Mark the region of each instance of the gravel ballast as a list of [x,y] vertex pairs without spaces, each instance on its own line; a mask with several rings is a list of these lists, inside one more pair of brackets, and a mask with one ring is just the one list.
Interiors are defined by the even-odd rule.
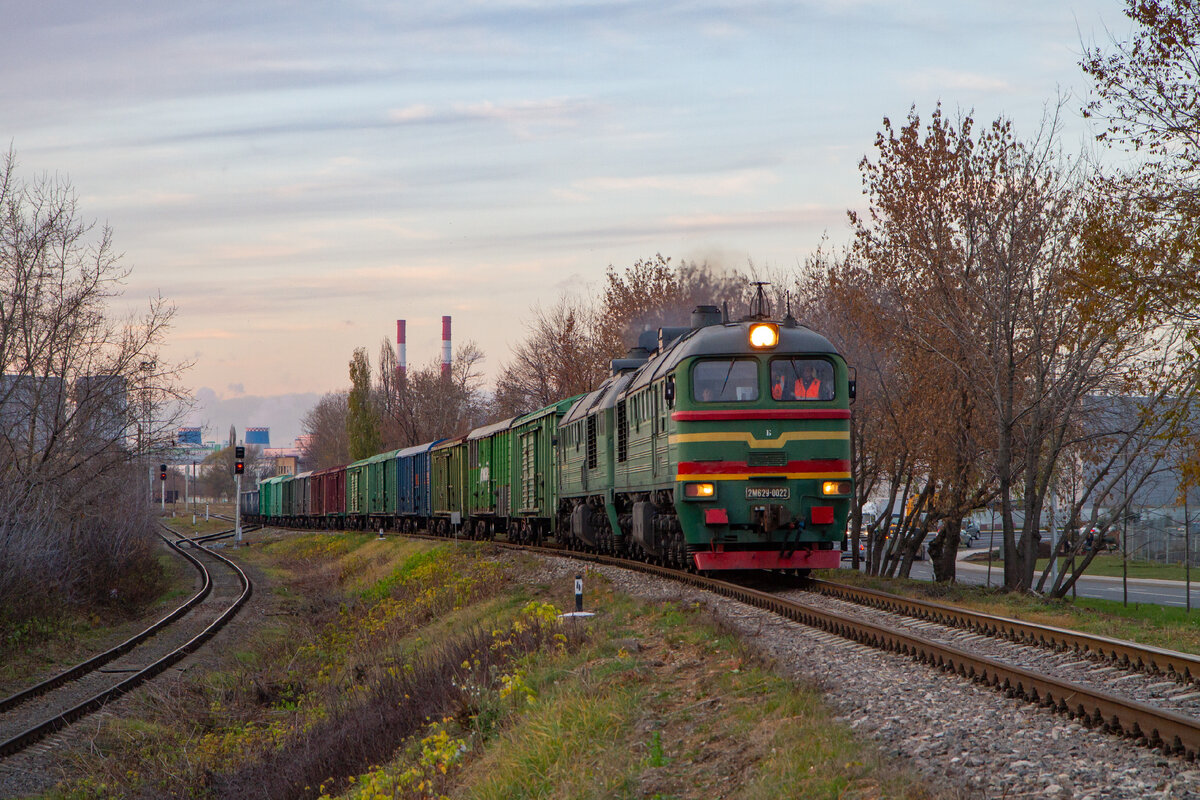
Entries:
[[[1165,798],[1200,798],[1200,765],[1084,726],[1069,718],[902,656],[860,645],[739,602],[640,573],[592,564],[589,569],[605,576],[617,591],[651,601],[675,600],[701,603],[786,675],[819,686],[841,719],[860,735],[873,739],[885,756],[906,761],[949,798],[1042,798],[1080,800]],[[580,567],[570,561],[546,556],[543,579],[556,583],[571,580]]]

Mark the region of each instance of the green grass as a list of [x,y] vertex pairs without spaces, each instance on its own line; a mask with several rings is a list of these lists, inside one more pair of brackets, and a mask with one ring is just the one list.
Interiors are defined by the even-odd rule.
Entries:
[[[1184,581],[1187,575],[1186,567],[1181,564],[1163,564],[1154,562],[1130,560],[1126,564],[1128,578],[1152,579]],[[1121,555],[1097,555],[1089,565],[1085,574],[1091,576],[1121,577],[1123,568]],[[1049,559],[1039,559],[1035,570],[1039,576],[1049,563]],[[1200,570],[1195,565],[1191,571],[1192,580],[1200,583]],[[1066,568],[1067,560],[1059,558],[1059,570]]]
[[166,517],[162,520],[168,527],[188,537],[230,530],[234,527],[233,522],[228,520],[211,518],[206,521],[202,508],[195,516],[196,524],[192,524],[193,515],[189,512]]
[[[926,790],[910,774],[882,763],[871,747],[855,739],[825,708],[818,690],[798,685],[757,664],[735,638],[714,628],[699,607],[676,604],[650,606],[615,596],[612,614],[604,603],[600,616],[591,621],[593,644],[567,663],[533,667],[527,682],[538,691],[537,704],[509,721],[504,733],[478,760],[466,766],[457,791],[448,794],[474,800],[514,800],[518,798],[760,798],[927,797]],[[633,637],[642,644],[631,653],[620,644]]]
[[626,755],[623,732],[631,727],[644,696],[635,688],[613,684],[586,689],[566,687],[549,695],[490,747],[488,756],[472,766],[461,796],[478,800],[521,800],[542,797],[603,798],[636,796],[631,790],[636,765]]
[[[932,796],[918,777],[882,760],[872,745],[860,741],[825,708],[819,691],[774,673],[696,603],[647,603],[615,592],[609,580],[589,572],[587,606],[598,615],[585,622],[569,622],[532,651],[521,651],[470,684],[452,708],[423,710],[424,728],[396,741],[386,764],[363,764],[359,775],[335,774],[321,792],[344,798],[550,798],[839,798],[926,798]],[[547,603],[571,607],[570,586],[528,584],[502,571],[488,559],[488,547],[379,542],[373,536],[290,536],[238,554],[283,583],[260,593],[282,612],[240,642],[218,670],[190,675],[186,689],[145,705],[142,716],[103,729],[76,763],[87,776],[48,795],[84,799],[153,794],[209,798],[222,777],[265,768],[278,753],[307,753],[303,732],[339,714],[369,720],[353,709],[398,670],[410,674],[413,664],[473,629],[485,632],[484,652],[501,652],[523,623],[555,618]],[[449,678],[440,670],[426,673],[439,682]],[[282,768],[271,775],[298,774]]]
[[[1130,558],[1125,566],[1128,578],[1136,578],[1184,581],[1187,576],[1187,570],[1183,564],[1166,564],[1149,561],[1137,560]],[[1110,553],[1096,556],[1088,566],[1085,575],[1104,577],[1121,577],[1123,573],[1122,555]],[[1049,559],[1041,558],[1036,561],[1035,574],[1039,576],[1049,563]],[[991,561],[993,571],[999,570],[1002,574],[1004,561],[994,557]],[[1193,581],[1200,582],[1200,565],[1193,564],[1191,572]],[[973,564],[986,564],[988,559],[975,556],[968,561]],[[1066,558],[1059,557],[1059,569],[1065,569],[1068,562]],[[1077,563],[1081,563],[1081,559],[1077,557]]]

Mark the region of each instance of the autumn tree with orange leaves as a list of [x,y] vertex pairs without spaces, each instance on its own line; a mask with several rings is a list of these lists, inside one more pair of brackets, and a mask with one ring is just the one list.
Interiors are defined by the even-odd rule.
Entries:
[[997,497],[1004,539],[1006,587],[1027,590],[1032,584],[1044,507],[1061,465],[1089,443],[1103,439],[1108,452],[1133,430],[1109,430],[1094,397],[1139,394],[1160,405],[1171,397],[1161,390],[1178,377],[1163,358],[1157,322],[1129,305],[1104,305],[1088,277],[1100,274],[1117,259],[1139,257],[1127,228],[1097,201],[1097,183],[1082,162],[1064,158],[1056,144],[1052,119],[1032,141],[1018,139],[1009,121],[1000,118],[980,132],[969,114],[951,121],[937,108],[925,125],[914,110],[899,129],[886,120],[876,142],[877,157],[861,163],[868,210],[850,214],[855,233],[851,251],[864,304],[860,311],[881,324],[875,347],[890,345],[891,372],[919,382],[920,402],[936,411],[932,419],[911,401],[900,418],[922,420],[913,432],[893,422],[892,437],[915,448],[910,459],[904,445],[892,452],[909,460],[905,491],[927,509],[926,524],[937,520],[940,533],[931,546],[937,579],[952,580],[962,517]]
[[[1124,242],[1117,256],[1080,276],[1094,287],[1100,303],[1131,308],[1137,314],[1156,319],[1174,335],[1170,347],[1178,370],[1200,376],[1200,199],[1200,7],[1189,0],[1126,0],[1124,13],[1133,26],[1129,37],[1087,48],[1079,64],[1095,86],[1083,114],[1101,123],[1098,140],[1133,161],[1133,168],[1108,180],[1105,195],[1097,200],[1109,213],[1090,231],[1097,241],[1111,241],[1117,228]],[[1183,448],[1176,461],[1184,487],[1200,485],[1200,452],[1195,446]],[[1194,441],[1200,430],[1183,414],[1181,438]],[[1183,395],[1196,395],[1195,383],[1180,390]]]

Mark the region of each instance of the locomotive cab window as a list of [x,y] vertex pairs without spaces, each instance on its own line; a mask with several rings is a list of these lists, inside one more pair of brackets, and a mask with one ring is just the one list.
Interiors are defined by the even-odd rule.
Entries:
[[794,358],[776,358],[771,361],[771,393],[774,400],[787,402],[796,401],[826,401],[834,399],[835,392],[833,367],[831,363],[823,359],[792,357]]
[[692,367],[692,400],[698,402],[751,402],[758,399],[758,361],[751,359],[700,360]]

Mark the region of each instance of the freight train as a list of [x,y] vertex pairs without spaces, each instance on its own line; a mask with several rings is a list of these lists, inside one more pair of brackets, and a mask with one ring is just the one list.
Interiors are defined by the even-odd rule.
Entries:
[[849,407],[856,389],[846,363],[827,339],[790,318],[771,320],[760,311],[735,322],[715,306],[700,306],[692,313],[692,326],[645,331],[627,357],[613,361],[611,375],[593,391],[450,438],[383,453],[347,465],[266,480],[240,498],[244,517],[268,525],[330,529],[391,530],[485,539],[500,534],[515,542],[540,542],[552,538],[568,548],[628,555],[683,569],[705,571],[760,569],[794,572],[837,567],[853,489],[850,471]]

